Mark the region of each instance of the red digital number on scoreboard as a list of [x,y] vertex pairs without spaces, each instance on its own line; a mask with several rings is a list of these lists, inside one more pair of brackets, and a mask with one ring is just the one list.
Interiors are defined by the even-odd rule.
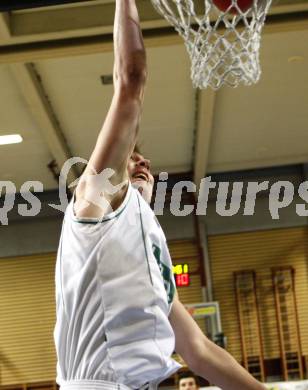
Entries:
[[173,272],[175,276],[176,286],[178,287],[189,286],[190,282],[190,280],[189,267],[187,263],[183,263],[185,264],[177,264],[173,266]]
[[184,274],[176,275],[176,286],[180,287],[185,286],[189,286],[190,282],[190,278],[188,273],[182,273]]

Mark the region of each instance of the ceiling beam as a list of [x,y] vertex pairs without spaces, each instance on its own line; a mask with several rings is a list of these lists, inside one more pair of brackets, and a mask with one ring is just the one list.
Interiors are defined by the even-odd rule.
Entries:
[[1,42],[1,41],[10,39],[11,38],[10,25],[10,17],[8,13],[7,12],[3,12],[1,13],[0,14],[0,44]]
[[[48,39],[51,34],[57,34],[59,39],[59,33],[63,39],[73,35],[77,32],[78,36],[89,35],[89,31],[96,32],[100,34],[111,33],[113,28],[114,14],[114,10],[115,6],[114,2],[96,4],[98,3],[94,1],[89,1],[86,3],[75,3],[74,6],[66,7],[50,7],[47,9],[36,9],[24,12],[20,11],[11,13],[11,21],[12,35],[15,40],[22,37],[27,36],[32,40],[31,37],[36,35],[40,41],[43,36]],[[143,29],[162,27],[169,24],[155,9],[150,0],[137,0],[137,4],[141,22]],[[269,14],[281,14],[308,11],[308,3],[300,3],[293,1],[293,3],[274,5],[270,8]],[[204,0],[195,0],[195,8],[198,14],[204,12]],[[51,19],[54,23],[49,23]],[[57,36],[52,37],[57,39]]]
[[79,2],[90,1],[92,0],[17,0],[13,1],[9,0],[2,0],[1,4],[0,5],[0,12],[8,11],[9,12],[14,10],[29,9],[27,8],[32,9],[38,7],[45,7],[58,5],[62,5],[66,3],[74,3]]
[[[37,9],[32,12],[31,11],[12,13],[12,30],[15,37],[29,36],[39,34],[40,37],[61,32],[62,38],[67,34],[72,34],[75,30],[80,37],[84,31],[88,30],[87,36],[92,29],[92,34],[95,32],[94,29],[99,33],[112,33],[113,29],[115,7],[115,3],[109,3],[99,4],[90,1],[88,3],[73,7],[67,7],[63,8],[51,7],[47,9]],[[142,28],[147,28],[158,27],[157,23],[167,26],[168,22],[155,10],[150,0],[138,0],[137,2]],[[49,23],[51,19],[54,23]]]
[[[50,152],[54,158],[60,170],[63,165],[72,155],[67,144],[58,120],[48,99],[40,79],[32,64],[15,64],[10,66],[16,81],[34,119],[37,123],[40,131],[48,146]],[[69,183],[75,180],[79,176],[76,167],[71,168],[68,179]]]
[[[113,50],[112,34],[100,35],[88,36],[50,41],[36,42],[14,45],[7,45],[0,47],[0,64],[31,62],[39,61],[45,59],[51,59],[109,52]],[[264,33],[275,33],[308,30],[308,11],[296,14],[288,15],[273,15],[269,17],[264,29]],[[174,45],[183,43],[182,39],[172,27],[166,27],[147,30],[143,32],[146,47],[160,47]]]
[[[59,39],[111,33],[113,28],[114,14],[114,2],[102,3],[95,1],[89,1],[87,2],[75,2],[69,5],[56,6],[39,9],[34,9],[10,13],[10,21],[12,36],[3,44],[13,44],[54,39]],[[137,4],[140,16],[142,29],[160,28],[168,26],[168,22],[156,11],[149,0],[137,0]],[[308,6],[307,2],[291,1],[293,2],[274,4],[270,9],[269,14],[299,13],[308,11]],[[195,8],[197,13],[204,13],[204,0],[195,0]]]
[[292,13],[299,12],[308,11],[308,6],[307,2],[302,2],[298,3],[295,1],[292,3],[282,4],[278,4],[270,8],[270,14],[277,14]]
[[197,91],[197,121],[195,143],[194,166],[193,174],[194,178],[194,183],[199,187],[201,179],[205,177],[207,173],[207,169],[209,154],[209,150],[210,144],[214,121],[214,113],[216,96],[216,92],[210,88],[205,89]]

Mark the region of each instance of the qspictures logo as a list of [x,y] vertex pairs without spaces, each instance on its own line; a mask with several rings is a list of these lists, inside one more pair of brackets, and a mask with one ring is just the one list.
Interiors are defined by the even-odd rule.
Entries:
[[[221,216],[230,217],[241,213],[245,216],[251,216],[255,214],[257,195],[263,191],[268,191],[268,209],[272,219],[279,220],[281,210],[291,205],[296,194],[303,202],[295,204],[297,216],[308,217],[308,181],[302,182],[296,189],[290,181],[278,181],[272,184],[267,181],[257,182],[253,181],[248,183],[240,182],[213,182],[210,176],[201,180],[199,187],[191,181],[178,181],[171,190],[170,212],[175,216],[187,216],[194,213],[200,216],[207,215],[210,192],[215,191],[216,200],[214,198],[216,213]],[[81,207],[87,207],[90,203],[104,211],[112,211],[111,206],[107,199],[109,199],[126,185],[126,181],[116,185],[112,185],[112,178],[115,173],[112,169],[108,168],[99,173],[94,173],[90,175],[83,175],[68,186],[68,174],[73,165],[81,162],[87,164],[87,160],[77,157],[73,157],[65,162],[60,172],[58,189],[59,203],[55,204],[51,203],[47,206],[64,213],[68,205],[67,188],[74,189],[80,180],[84,181],[88,189],[84,194],[84,198]],[[1,204],[0,209],[0,223],[7,226],[9,222],[8,213],[14,208],[17,192],[25,201],[17,205],[17,213],[23,217],[35,217],[40,213],[42,206],[41,202],[35,194],[44,192],[44,185],[38,181],[26,181],[18,190],[12,181],[0,181]],[[153,203],[155,215],[163,215],[166,210],[165,205],[166,201],[168,173],[162,172],[158,175],[157,189]],[[194,193],[197,200],[196,204],[180,205],[184,191]]]

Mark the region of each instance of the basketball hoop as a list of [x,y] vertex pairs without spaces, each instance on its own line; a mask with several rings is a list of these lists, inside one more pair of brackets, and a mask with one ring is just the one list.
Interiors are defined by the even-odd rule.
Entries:
[[200,1],[194,0],[151,0],[156,10],[169,21],[183,38],[191,60],[191,77],[195,88],[205,88],[209,86],[216,90],[225,84],[236,88],[240,83],[248,86],[257,82],[260,78],[261,73],[259,55],[262,28],[272,0],[204,0]]

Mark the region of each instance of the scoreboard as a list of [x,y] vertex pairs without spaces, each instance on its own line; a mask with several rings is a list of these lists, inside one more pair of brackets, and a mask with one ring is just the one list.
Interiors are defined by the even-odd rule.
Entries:
[[173,266],[173,273],[175,277],[176,286],[178,287],[182,287],[189,286],[190,284],[190,280],[189,267],[187,263],[183,263],[185,264],[177,264]]

